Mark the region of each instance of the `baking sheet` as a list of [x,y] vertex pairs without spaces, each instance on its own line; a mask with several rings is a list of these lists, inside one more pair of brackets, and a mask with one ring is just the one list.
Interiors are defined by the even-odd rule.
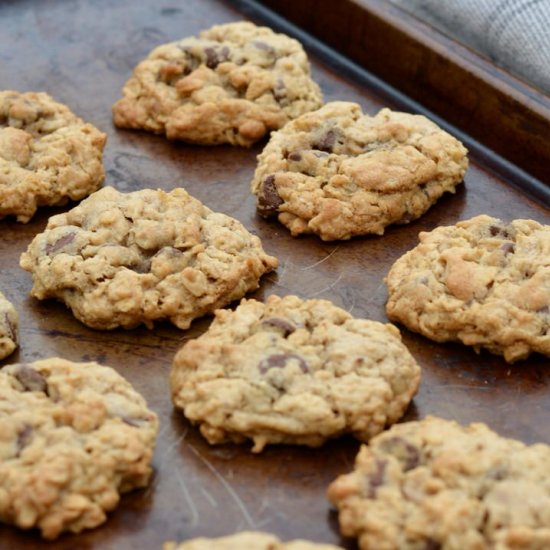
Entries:
[[[410,225],[390,228],[383,237],[367,237],[339,243],[323,243],[315,237],[291,238],[284,226],[257,218],[249,185],[262,144],[248,150],[226,146],[210,148],[173,143],[147,133],[117,130],[112,126],[110,109],[135,64],[156,45],[190,35],[214,24],[243,18],[231,4],[212,0],[158,1],[22,0],[0,3],[0,82],[3,89],[46,91],[109,135],[105,152],[106,183],[126,192],[152,186],[168,190],[181,185],[211,208],[232,215],[261,237],[266,251],[280,258],[279,270],[264,277],[260,290],[251,296],[261,299],[272,293],[330,299],[356,316],[385,321],[386,288],[382,281],[393,261],[417,243],[417,232],[485,213],[506,219],[531,218],[550,224],[549,211],[532,201],[473,158],[464,183],[455,195],[442,198],[425,216]],[[160,417],[161,427],[154,461],[155,475],[149,488],[126,495],[102,527],[77,535],[65,535],[53,543],[42,543],[35,532],[21,532],[9,526],[0,526],[0,548],[5,549],[104,549],[130,550],[160,548],[165,540],[181,540],[197,536],[219,536],[244,529],[265,529],[287,539],[298,537],[355,548],[355,543],[339,538],[336,517],[324,495],[329,481],[351,468],[359,444],[349,437],[334,441],[317,450],[289,446],[269,447],[260,455],[251,455],[249,445],[209,446],[171,405],[166,377],[174,354],[185,340],[198,336],[209,326],[210,318],[196,321],[188,331],[181,331],[168,324],[160,324],[152,331],[143,328],[127,331],[96,332],[79,323],[61,303],[30,299],[31,276],[18,267],[19,256],[50,216],[67,208],[44,209],[26,226],[11,220],[0,221],[0,288],[15,303],[21,318],[21,349],[0,364],[58,356],[77,361],[97,361],[115,368],[141,392]],[[480,355],[457,344],[437,344],[402,329],[405,342],[422,367],[424,380],[405,419],[417,419],[431,413],[463,422],[482,421],[503,434],[529,442],[550,442],[549,360],[538,355],[512,366],[485,352]],[[327,100],[357,100],[367,112],[374,113],[384,105],[373,92],[341,76],[313,58],[313,70]]]

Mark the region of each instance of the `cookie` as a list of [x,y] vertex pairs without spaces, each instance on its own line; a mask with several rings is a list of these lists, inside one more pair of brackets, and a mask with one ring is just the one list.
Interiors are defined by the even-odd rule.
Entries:
[[358,454],[353,472],[339,477],[328,488],[328,497],[338,509],[340,526],[343,535],[357,538],[362,550],[414,550],[457,549],[542,550],[550,547],[550,447],[543,444],[527,446],[519,441],[503,438],[483,424],[477,423],[464,427],[455,422],[429,417],[421,421],[400,424],[372,439],[368,446],[363,446]]
[[54,539],[66,530],[75,533],[101,525],[106,519],[106,513],[117,506],[121,493],[146,486],[152,473],[151,462],[158,426],[157,416],[148,409],[145,401],[128,382],[112,369],[95,363],[73,363],[57,357],[28,364],[14,364],[0,369],[0,521],[25,529],[38,528],[45,539]]
[[261,532],[251,531],[246,531],[215,539],[207,538],[196,538],[179,544],[172,542],[164,543],[164,550],[343,550],[339,547],[325,544],[320,544],[298,539],[285,543],[273,535]]
[[322,94],[317,84],[311,79],[308,59],[300,43],[282,34],[277,34],[267,27],[258,27],[247,21],[214,26],[200,33],[199,38],[191,37],[157,47],[136,68],[123,89],[123,98],[113,105],[114,125],[123,128],[142,129],[165,135],[170,139],[208,145],[228,143],[233,145],[250,146],[270,131],[281,127],[289,120],[322,106]]
[[8,301],[4,295],[0,291],[0,360],[10,355],[16,348],[18,344],[18,315],[13,305]]
[[421,370],[401,341],[399,332],[394,326],[356,318],[327,300],[302,300],[295,296],[280,297],[271,295],[265,303],[244,299],[235,311],[218,310],[211,326],[201,337],[187,342],[176,355],[169,375],[173,402],[192,423],[199,424],[201,432],[210,444],[254,440],[253,452],[261,452],[266,444],[300,444],[316,447],[328,439],[349,433],[364,442],[401,417],[417,389]]
[[28,222],[39,206],[63,205],[69,200],[79,200],[96,190],[104,180],[102,153],[107,136],[89,123],[85,123],[64,105],[56,102],[47,93],[0,91],[0,219],[9,215],[16,216],[18,222]]
[[293,236],[312,233],[327,241],[348,239],[354,236],[369,234],[382,234],[389,224],[405,224],[419,217],[446,192],[454,193],[456,187],[462,180],[468,165],[467,151],[460,142],[423,116],[382,110],[374,117],[363,114],[358,104],[346,102],[330,102],[317,111],[303,115],[271,135],[270,141],[258,157],[258,164],[251,186],[256,197],[259,214],[266,218],[275,217],[290,230]]
[[213,212],[182,189],[175,189],[168,193],[161,190],[144,189],[127,195],[107,186],[95,193],[69,212],[51,217],[44,232],[37,235],[21,258],[21,267],[33,273],[32,295],[39,299],[55,298],[65,303],[79,320],[90,327],[100,329],[131,328],[143,323],[151,329],[155,320],[168,319],[180,328],[187,329],[194,318],[207,314],[242,297],[249,291],[258,288],[260,277],[277,266],[277,260],[264,252],[258,237],[252,235],[236,220],[223,214]]
[[493,353],[504,355],[505,361],[512,362],[528,357],[532,351],[550,356],[550,226],[531,220],[516,220],[509,223],[485,215],[481,215],[454,225],[419,233],[420,244],[396,261],[386,277],[389,295],[386,307],[389,318],[402,323],[410,329],[438,342],[459,341],[476,349],[485,348]]

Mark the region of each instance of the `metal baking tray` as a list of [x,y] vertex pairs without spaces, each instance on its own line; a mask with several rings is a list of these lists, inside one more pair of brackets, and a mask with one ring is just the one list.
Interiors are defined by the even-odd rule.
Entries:
[[[0,78],[2,89],[46,91],[109,135],[105,153],[106,183],[126,192],[152,186],[168,190],[181,185],[211,208],[234,216],[261,238],[266,251],[280,258],[280,268],[265,277],[254,297],[261,299],[273,293],[329,299],[356,316],[385,321],[386,288],[382,280],[394,261],[417,243],[418,232],[484,213],[505,219],[530,218],[550,224],[544,185],[507,157],[496,155],[441,115],[434,117],[466,142],[471,151],[469,169],[455,196],[445,196],[420,219],[408,225],[389,228],[384,236],[363,237],[344,242],[323,242],[312,236],[293,239],[282,225],[258,218],[249,185],[262,144],[248,150],[229,146],[201,147],[171,142],[150,133],[116,130],[111,122],[111,106],[136,63],[157,45],[186,36],[217,23],[246,19],[271,25],[302,38],[310,54],[314,76],[324,91],[325,99],[357,101],[366,112],[374,113],[384,106],[419,112],[426,107],[343,55],[340,51],[256,3],[207,0],[166,1],[96,0],[20,0],[0,3]],[[34,236],[45,227],[48,217],[67,208],[44,208],[25,226],[9,219],[0,220],[0,288],[15,304],[21,317],[21,348],[0,364],[58,356],[77,361],[96,361],[114,367],[140,391],[160,417],[161,427],[154,461],[155,475],[149,488],[125,495],[104,526],[76,535],[65,535],[50,543],[42,542],[36,531],[24,532],[7,525],[0,527],[0,549],[127,550],[160,548],[165,540],[182,540],[197,536],[219,536],[245,529],[267,530],[285,539],[302,538],[356,548],[354,542],[340,538],[336,515],[325,498],[326,487],[337,475],[350,470],[360,443],[350,438],[336,439],[317,449],[288,446],[270,446],[260,455],[251,454],[249,445],[210,446],[170,404],[167,375],[174,354],[185,341],[204,332],[212,319],[199,319],[185,332],[163,322],[153,329],[94,331],[79,323],[61,303],[30,299],[31,276],[18,267],[19,257]],[[433,414],[462,422],[483,421],[502,434],[528,442],[550,442],[549,359],[535,355],[510,367],[502,358],[454,344],[437,344],[402,328],[403,339],[423,369],[422,385],[404,419],[409,420]]]

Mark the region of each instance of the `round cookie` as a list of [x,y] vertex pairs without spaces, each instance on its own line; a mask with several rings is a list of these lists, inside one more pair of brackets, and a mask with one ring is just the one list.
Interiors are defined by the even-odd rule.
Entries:
[[421,232],[419,245],[396,261],[386,277],[389,295],[386,310],[390,319],[401,322],[410,329],[438,342],[457,341],[474,347],[477,352],[483,347],[494,353],[503,355],[506,361],[511,362],[528,357],[531,352],[537,352],[550,356],[550,226],[531,220],[516,220],[509,223],[484,215],[450,226],[440,227],[430,232]]
[[8,356],[15,350],[18,344],[18,315],[13,305],[8,301],[4,295],[0,291],[0,360]]
[[200,33],[200,38],[190,37],[157,47],[136,68],[123,89],[123,98],[113,105],[114,125],[124,128],[142,129],[165,134],[168,138],[209,145],[226,143],[249,147],[271,130],[280,128],[291,119],[322,106],[322,95],[318,85],[311,79],[308,58],[299,42],[282,34],[277,34],[267,27],[258,27],[248,21],[215,26]]
[[151,463],[158,426],[157,416],[148,409],[145,400],[113,369],[93,363],[73,363],[57,357],[28,364],[14,364],[0,369],[0,521],[25,529],[38,528],[44,538],[53,539],[66,530],[75,533],[101,525],[106,519],[106,512],[113,510],[119,502],[120,494],[147,485],[152,472]]
[[175,356],[170,375],[173,402],[191,422],[199,424],[201,432],[210,443],[241,442],[248,438],[254,441],[253,452],[261,452],[267,443],[318,446],[328,439],[349,433],[361,440],[367,440],[401,417],[417,389],[421,370],[400,339],[399,331],[392,325],[356,318],[325,300],[302,300],[295,296],[280,297],[271,295],[265,304],[254,300],[243,300],[235,311],[219,310],[209,329],[200,337],[185,344]]
[[92,328],[111,329],[118,327],[131,328],[143,323],[151,329],[155,320],[168,319],[180,328],[187,329],[194,318],[204,315],[243,297],[247,292],[258,287],[260,277],[277,266],[277,260],[264,252],[259,238],[251,234],[236,220],[223,214],[213,212],[181,188],[169,191],[147,189],[125,194],[107,186],[95,193],[69,212],[51,217],[44,233],[37,235],[21,258],[21,267],[33,273],[32,295],[38,299],[57,298],[65,303],[79,320]]
[[338,477],[328,488],[328,498],[338,508],[340,528],[344,536],[357,537],[361,550],[416,550],[457,549],[542,550],[550,547],[550,447],[542,444],[528,446],[518,441],[503,438],[481,423],[463,427],[452,421],[429,417],[421,421],[399,424],[372,439],[367,447],[363,445],[356,459],[354,472]]
[[84,122],[70,111],[66,106],[56,102],[46,93],[0,91],[0,219],[12,214],[21,222],[27,222],[34,214],[38,206],[64,204],[69,200],[79,200],[96,190],[103,183],[104,175],[102,153],[107,136],[90,124]]
[[346,102],[330,102],[317,111],[305,114],[271,135],[270,141],[258,157],[258,165],[251,186],[257,198],[258,213],[265,217],[275,217],[290,230],[293,236],[308,233],[318,234],[323,240],[341,240],[364,234],[383,234],[387,225],[408,223],[419,217],[445,192],[455,193],[455,188],[462,180],[468,165],[467,151],[460,142],[423,116],[382,110],[375,116],[364,115],[358,104]]
[[208,538],[196,538],[179,544],[172,542],[164,543],[163,550],[342,550],[341,548],[332,545],[315,543],[299,539],[284,543],[274,535],[256,531],[246,531],[231,535],[214,539]]

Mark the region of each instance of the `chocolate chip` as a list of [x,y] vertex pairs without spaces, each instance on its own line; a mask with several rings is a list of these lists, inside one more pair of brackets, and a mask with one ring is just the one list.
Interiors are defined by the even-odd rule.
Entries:
[[492,237],[493,236],[501,236],[505,238],[509,238],[509,234],[508,232],[504,227],[500,227],[496,225],[492,225],[490,226],[489,227],[489,231]]
[[441,547],[441,543],[438,542],[431,538],[427,538],[425,542],[424,549],[422,550],[440,550],[442,546]]
[[515,245],[511,242],[505,242],[501,247],[501,249],[505,256],[509,254],[513,254],[515,251]]
[[307,364],[304,359],[300,356],[296,354],[292,353],[279,353],[271,355],[264,359],[260,362],[258,367],[261,373],[264,374],[271,368],[284,368],[293,359],[298,361],[300,369],[305,373],[307,373],[309,369]]
[[336,142],[336,132],[332,129],[330,129],[316,141],[312,144],[312,148],[330,153],[332,153],[334,146]]
[[269,53],[270,54],[275,56],[276,52],[275,48],[264,42],[260,41],[254,41],[253,44],[256,48]]
[[207,67],[213,69],[217,67],[221,63],[228,60],[230,51],[228,47],[225,46],[220,49],[216,49],[213,47],[207,47],[204,51],[206,55],[206,63]]
[[508,475],[508,470],[505,466],[501,465],[497,465],[488,470],[486,474],[488,478],[493,479],[499,481],[505,479]]
[[275,86],[272,93],[273,93],[274,98],[279,102],[283,101],[287,96],[286,86],[283,80],[279,77],[276,82]]
[[264,180],[261,186],[261,190],[258,199],[258,211],[260,215],[267,218],[276,215],[279,209],[279,206],[284,202],[279,195],[275,183],[275,175],[269,175]]
[[76,233],[74,232],[68,232],[54,242],[50,244],[46,244],[45,249],[45,254],[51,254],[56,252],[60,250],[65,246],[71,243],[75,239]]
[[302,160],[302,156],[301,154],[297,152],[293,152],[288,155],[288,158],[293,161],[298,162]]
[[47,384],[46,380],[38,371],[26,364],[18,364],[13,366],[13,374],[15,377],[23,387],[25,391],[35,391],[47,393]]
[[384,475],[387,464],[387,460],[376,459],[376,467],[375,471],[371,474],[367,476],[367,481],[366,494],[367,498],[375,498],[378,487],[382,485],[384,481]]
[[550,313],[550,306],[543,306],[543,307],[537,310],[537,313],[543,314],[547,314]]
[[420,454],[418,449],[406,440],[398,436],[394,436],[384,440],[380,443],[379,448],[384,452],[390,454],[396,458],[401,463],[404,473],[416,467],[420,464]]
[[16,456],[19,457],[22,451],[28,444],[32,438],[33,428],[30,424],[24,424],[23,428],[19,431],[17,435],[16,446]]
[[262,320],[261,324],[274,327],[283,331],[284,338],[285,337],[294,332],[297,328],[292,323],[285,319],[276,317],[273,317]]
[[139,274],[145,274],[150,272],[151,265],[151,261],[149,260],[144,260],[138,264],[128,266],[128,268],[135,272]]

